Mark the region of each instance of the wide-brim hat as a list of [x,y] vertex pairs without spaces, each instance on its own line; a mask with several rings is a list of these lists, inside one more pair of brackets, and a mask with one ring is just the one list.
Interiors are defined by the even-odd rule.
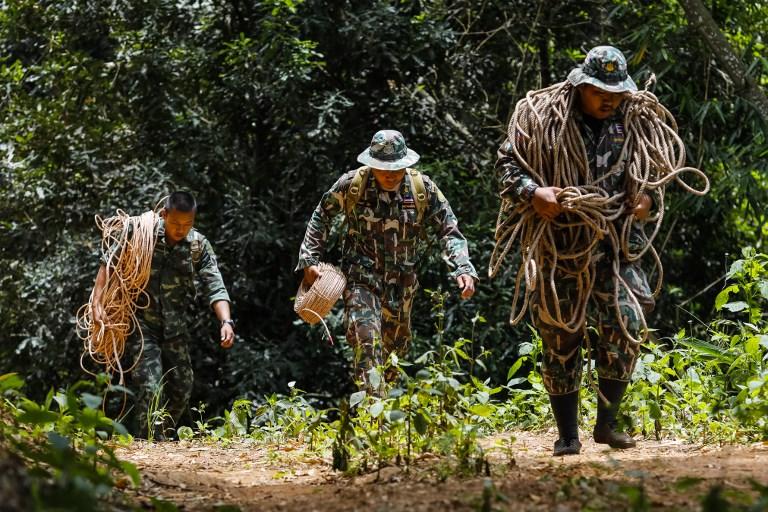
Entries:
[[418,162],[420,158],[419,154],[407,147],[403,136],[399,131],[393,130],[380,130],[374,134],[370,146],[358,155],[357,160],[360,163],[376,169],[395,171],[409,167]]
[[613,46],[598,46],[589,51],[582,65],[572,69],[568,75],[567,80],[575,86],[590,84],[608,92],[619,93],[628,92],[633,93],[638,91],[637,86],[627,71],[627,62],[622,52]]

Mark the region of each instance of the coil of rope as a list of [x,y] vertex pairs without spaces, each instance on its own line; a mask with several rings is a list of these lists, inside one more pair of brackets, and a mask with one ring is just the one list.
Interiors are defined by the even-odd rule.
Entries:
[[[538,313],[545,323],[572,333],[585,329],[587,305],[594,291],[598,245],[607,240],[612,255],[613,304],[622,333],[634,343],[641,343],[647,336],[648,330],[637,296],[620,274],[620,261],[634,262],[648,254],[653,260],[657,278],[653,293],[655,298],[662,289],[663,271],[660,258],[653,245],[663,220],[665,186],[674,180],[691,194],[704,195],[709,191],[709,181],[701,170],[685,166],[685,147],[677,132],[677,125],[672,115],[648,89],[655,79],[653,75],[642,90],[628,96],[623,102],[625,138],[620,155],[613,167],[603,176],[595,176],[589,165],[586,148],[577,123],[572,114],[577,95],[574,87],[566,81],[529,93],[518,102],[509,124],[507,135],[517,164],[540,185],[563,188],[557,197],[564,213],[550,221],[538,216],[530,202],[516,204],[506,198],[502,200],[495,233],[496,242],[489,266],[489,277],[497,275],[507,254],[519,243],[522,260],[516,276],[510,321],[514,325],[523,318],[534,294],[538,294]],[[633,251],[629,243],[635,220],[632,211],[642,193],[651,195],[658,211],[645,221],[653,227],[649,236],[643,227],[644,243],[640,249]],[[629,332],[620,311],[619,295],[622,288],[640,315],[640,335],[636,338]],[[564,275],[576,281],[576,298],[561,308],[558,292],[558,281]],[[625,173],[625,190],[611,195],[600,185],[605,179]],[[681,178],[685,173],[696,176],[705,183],[701,189],[693,188]]]
[[[84,350],[79,361],[83,370],[93,375],[83,364],[86,354],[110,375],[118,373],[120,385],[124,384],[124,374],[131,371],[138,362],[143,351],[144,340],[136,316],[137,309],[147,308],[149,301],[145,288],[149,280],[153,253],[156,240],[155,226],[158,216],[155,211],[148,211],[139,216],[130,216],[119,209],[115,215],[106,219],[96,216],[96,223],[102,233],[101,248],[102,257],[106,270],[106,280],[101,296],[102,315],[98,322],[94,320],[94,292],[92,292],[88,302],[77,311],[77,331],[84,344]],[[125,352],[126,341],[137,330],[139,334],[140,345],[136,359],[129,368],[124,369],[121,360]]]

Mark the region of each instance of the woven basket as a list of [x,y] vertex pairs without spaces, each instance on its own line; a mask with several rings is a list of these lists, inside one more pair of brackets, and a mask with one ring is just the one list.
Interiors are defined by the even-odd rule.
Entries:
[[346,286],[346,279],[343,273],[333,265],[325,263],[319,263],[319,276],[310,288],[302,281],[295,299],[294,310],[303,320],[310,324],[317,323],[329,313],[336,302],[341,296]]

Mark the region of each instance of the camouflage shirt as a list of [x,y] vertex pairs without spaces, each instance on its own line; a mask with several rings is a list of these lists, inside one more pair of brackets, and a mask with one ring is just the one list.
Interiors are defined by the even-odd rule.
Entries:
[[[397,191],[390,192],[379,189],[372,172],[368,172],[364,190],[355,206],[355,214],[348,218],[342,260],[342,268],[347,275],[370,274],[415,273],[423,228],[418,223],[417,207],[411,187],[411,182],[407,174]],[[422,175],[428,198],[428,203],[421,223],[433,225],[441,243],[444,259],[450,267],[452,278],[467,273],[476,278],[477,274],[469,258],[467,242],[459,230],[457,220],[447,200],[437,186],[426,176]],[[356,171],[350,171],[341,176],[333,186],[324,195],[311,217],[300,249],[297,270],[316,264],[323,258],[333,218],[343,212],[346,195]]]
[[193,227],[184,239],[173,246],[167,245],[163,218],[159,219],[155,227],[156,241],[152,259],[150,278],[145,290],[150,298],[148,308],[137,310],[137,316],[143,324],[161,334],[167,339],[188,332],[188,309],[194,304],[197,291],[196,277],[202,285],[202,292],[210,305],[219,300],[231,301],[218,268],[216,256],[209,241]]

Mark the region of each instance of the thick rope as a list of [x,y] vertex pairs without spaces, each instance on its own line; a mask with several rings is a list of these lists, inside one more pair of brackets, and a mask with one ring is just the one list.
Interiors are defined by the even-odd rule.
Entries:
[[[101,250],[106,266],[106,280],[101,297],[103,315],[99,323],[93,320],[93,291],[88,302],[77,311],[77,331],[85,346],[80,363],[84,371],[93,374],[84,367],[83,361],[86,355],[99,365],[103,366],[108,374],[119,373],[119,384],[124,384],[124,373],[131,371],[140,360],[144,344],[143,334],[136,318],[136,310],[146,308],[150,302],[145,288],[149,280],[153,253],[156,240],[155,227],[158,215],[151,210],[139,216],[130,216],[119,209],[115,216],[104,219],[96,216],[96,223],[102,233]],[[140,346],[137,357],[130,368],[124,370],[120,361],[124,354],[126,341],[135,330],[139,333]]]
[[[586,313],[588,302],[594,291],[597,255],[602,241],[607,240],[613,265],[613,304],[624,336],[636,344],[647,338],[648,329],[638,299],[619,273],[620,261],[635,261],[648,254],[652,257],[657,275],[654,297],[661,292],[663,272],[659,256],[652,244],[660,229],[664,211],[664,187],[673,180],[690,193],[702,195],[709,191],[709,181],[702,171],[685,165],[685,147],[677,132],[677,124],[671,114],[648,89],[653,77],[644,90],[630,95],[624,101],[624,123],[626,138],[617,162],[604,176],[596,177],[589,166],[586,149],[576,121],[571,117],[576,97],[575,88],[567,81],[536,91],[531,91],[517,104],[509,125],[508,134],[517,163],[541,186],[563,187],[558,199],[565,213],[550,221],[538,216],[531,203],[515,204],[503,198],[496,228],[496,243],[489,266],[489,275],[493,277],[498,273],[507,254],[519,243],[522,259],[516,278],[510,322],[515,325],[523,318],[534,294],[538,294],[538,309],[543,322],[571,333],[586,329]],[[654,227],[642,248],[636,252],[631,251],[629,241],[635,219],[632,211],[643,192],[653,197],[658,212],[645,221]],[[622,288],[639,313],[642,326],[639,339],[630,334],[620,311],[619,292]],[[565,276],[576,281],[576,299],[560,305],[557,276]],[[600,185],[602,181],[621,172],[625,172],[626,190],[610,196]],[[703,189],[696,189],[681,179],[684,173],[695,174],[705,183]],[[520,305],[523,280],[526,288]]]

